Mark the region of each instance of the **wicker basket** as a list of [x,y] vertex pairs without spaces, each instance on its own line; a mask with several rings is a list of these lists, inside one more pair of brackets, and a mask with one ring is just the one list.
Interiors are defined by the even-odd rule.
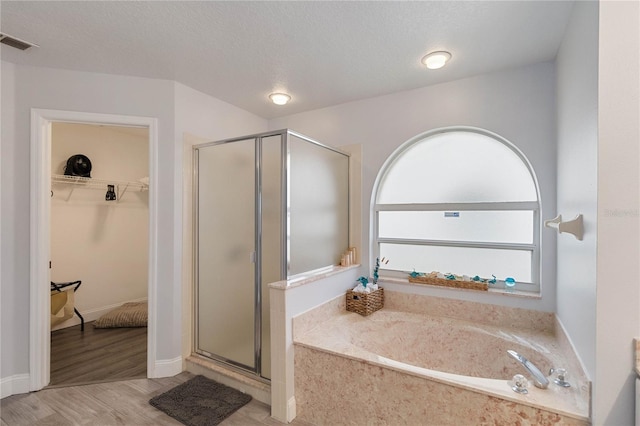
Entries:
[[474,281],[450,280],[427,275],[428,276],[419,276],[415,277],[409,276],[409,282],[416,283],[450,287],[488,291],[488,285],[486,282]]
[[383,288],[379,288],[379,289],[370,293],[355,292],[349,289],[346,294],[346,307],[347,311],[355,312],[363,316],[367,316],[383,307],[384,303],[384,292]]

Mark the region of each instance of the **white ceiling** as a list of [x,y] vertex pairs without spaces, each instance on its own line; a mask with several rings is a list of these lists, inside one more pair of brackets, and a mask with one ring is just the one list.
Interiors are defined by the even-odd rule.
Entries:
[[[24,52],[2,45],[2,60],[20,64],[174,80],[266,118],[271,118],[434,84],[497,70],[553,59],[560,45],[573,3],[566,1],[512,1],[368,2],[334,1],[287,2],[141,1],[118,2],[86,1],[4,1],[0,3],[1,31],[40,45]],[[431,50],[450,50],[454,58],[441,70],[428,70],[420,64],[420,58]],[[285,91],[294,98],[290,104],[281,107],[270,104],[267,97],[272,91]]]

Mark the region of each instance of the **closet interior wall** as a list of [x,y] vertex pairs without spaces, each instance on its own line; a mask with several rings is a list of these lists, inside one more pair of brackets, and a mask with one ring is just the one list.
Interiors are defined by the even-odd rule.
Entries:
[[[82,280],[82,284],[75,295],[75,305],[88,322],[94,320],[101,315],[125,302],[146,300],[148,281],[148,232],[149,214],[148,191],[140,190],[140,180],[148,179],[149,167],[149,148],[148,129],[143,128],[95,125],[71,123],[53,123],[51,155],[53,175],[63,175],[68,157],[82,153],[92,162],[91,179],[100,180],[138,183],[138,190],[129,189],[113,201],[106,201],[107,186],[97,187],[93,182],[89,185],[52,182],[51,215],[51,280],[55,282]],[[79,319],[75,317],[60,324],[55,328],[64,328],[79,323]]]

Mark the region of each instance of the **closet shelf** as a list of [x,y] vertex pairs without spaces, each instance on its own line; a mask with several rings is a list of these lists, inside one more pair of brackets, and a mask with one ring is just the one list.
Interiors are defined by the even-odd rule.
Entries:
[[62,184],[73,185],[68,197],[67,200],[68,202],[75,187],[79,187],[87,189],[92,189],[107,190],[108,185],[114,185],[117,195],[117,199],[120,199],[128,190],[140,192],[149,190],[149,184],[138,181],[127,181],[109,180],[93,178],[88,178],[76,176],[53,174],[51,180],[52,184]]

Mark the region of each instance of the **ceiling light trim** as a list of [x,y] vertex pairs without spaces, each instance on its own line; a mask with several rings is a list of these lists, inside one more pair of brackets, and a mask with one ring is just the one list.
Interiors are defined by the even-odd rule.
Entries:
[[279,106],[287,104],[291,99],[291,96],[285,93],[280,92],[269,94],[269,98],[275,105],[279,105]]
[[451,53],[447,51],[434,51],[424,56],[421,61],[427,68],[432,69],[439,69],[445,66],[452,57]]

